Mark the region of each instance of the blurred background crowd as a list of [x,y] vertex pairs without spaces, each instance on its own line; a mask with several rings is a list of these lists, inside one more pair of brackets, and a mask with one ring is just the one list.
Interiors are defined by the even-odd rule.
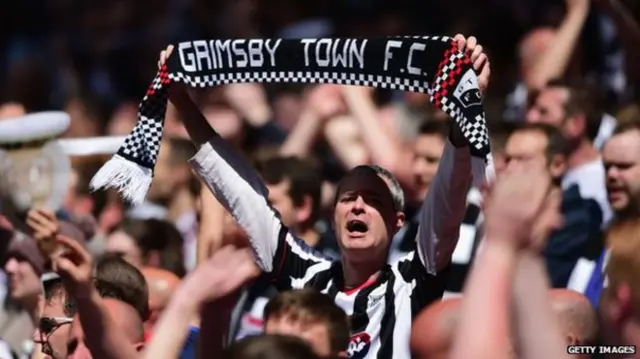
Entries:
[[[170,43],[194,39],[268,37],[365,37],[414,34],[475,36],[491,60],[491,83],[484,99],[498,172],[537,156],[528,138],[512,138],[522,134],[512,130],[524,123],[544,123],[559,131],[566,141],[566,150],[548,145],[545,153],[566,155],[567,165],[557,170],[549,163],[552,173],[567,191],[562,213],[572,213],[545,253],[553,287],[574,289],[590,297],[591,274],[606,248],[603,233],[612,219],[635,207],[607,191],[606,181],[614,181],[633,201],[638,201],[640,178],[632,174],[611,180],[598,153],[617,125],[640,120],[640,2],[629,0],[459,0],[437,1],[401,0],[330,0],[309,2],[292,0],[95,0],[26,0],[7,2],[0,13],[0,119],[46,110],[63,110],[72,118],[63,138],[128,135],[135,123],[138,103],[155,72],[159,52]],[[449,129],[446,116],[432,108],[426,95],[380,90],[292,84],[237,84],[199,91],[195,100],[209,123],[253,163],[268,186],[270,203],[279,211],[283,222],[310,245],[335,258],[341,254],[326,214],[332,210],[336,183],[347,170],[359,164],[378,164],[394,174],[406,192],[407,218],[413,218],[433,179]],[[124,203],[115,192],[90,192],[89,181],[108,156],[72,157],[73,171],[61,213],[82,230],[87,247],[98,258],[110,253],[125,259],[153,280],[152,267],[171,272],[159,276],[164,282],[156,292],[149,281],[154,316],[167,304],[178,280],[227,243],[247,243],[241,228],[193,174],[187,161],[196,153],[176,109],[170,106],[166,116],[165,138],[147,202],[134,208]],[[471,192],[459,244],[454,256],[448,295],[460,293],[476,250],[482,221],[478,192]],[[266,289],[260,286],[242,299],[234,331],[240,337],[260,330]],[[406,251],[418,228],[410,221],[393,239],[390,261]],[[33,275],[42,276],[45,267],[37,267]],[[578,184],[576,199],[568,190]],[[545,132],[550,145],[554,134]]]

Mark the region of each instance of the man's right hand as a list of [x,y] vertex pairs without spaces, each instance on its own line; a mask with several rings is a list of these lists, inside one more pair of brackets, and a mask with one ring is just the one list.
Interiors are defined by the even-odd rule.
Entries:
[[[187,90],[187,86],[179,82],[172,82],[169,90],[170,98],[171,102],[179,108],[185,101],[191,102],[191,99]],[[165,49],[160,52],[159,56],[158,65],[158,69],[167,63],[166,62],[171,55],[174,49],[174,45],[168,45]]]

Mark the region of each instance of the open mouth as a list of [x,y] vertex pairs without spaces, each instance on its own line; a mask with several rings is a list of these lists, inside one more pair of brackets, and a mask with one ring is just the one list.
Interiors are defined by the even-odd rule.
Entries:
[[347,223],[347,229],[349,232],[356,233],[364,233],[368,231],[368,225],[364,222],[360,220],[355,219],[353,220],[349,220]]

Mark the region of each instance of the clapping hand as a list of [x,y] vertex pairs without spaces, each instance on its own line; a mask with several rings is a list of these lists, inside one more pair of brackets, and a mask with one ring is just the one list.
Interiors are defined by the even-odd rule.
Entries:
[[239,249],[233,246],[228,245],[215,252],[212,256],[202,263],[184,279],[180,291],[189,296],[193,300],[198,301],[201,305],[227,296],[233,293],[243,285],[258,275],[260,271],[256,264],[252,251],[248,248]]
[[55,239],[56,244],[61,247],[61,252],[51,257],[53,269],[60,275],[64,282],[67,290],[74,298],[88,298],[93,289],[93,259],[90,253],[77,241],[66,236],[58,234]]
[[500,241],[510,246],[540,250],[543,246],[550,231],[559,226],[562,222],[562,218],[559,212],[560,192],[552,187],[550,175],[543,169],[528,168],[517,172],[508,172],[501,175],[493,186],[486,191],[485,207],[487,240]]
[[49,258],[56,250],[56,237],[60,231],[60,225],[56,216],[51,210],[44,208],[33,208],[28,211],[26,221],[27,224],[32,231],[33,238],[35,239],[42,254]]

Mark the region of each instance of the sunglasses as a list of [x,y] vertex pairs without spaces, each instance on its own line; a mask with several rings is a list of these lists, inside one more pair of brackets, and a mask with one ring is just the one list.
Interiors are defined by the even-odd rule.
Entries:
[[49,336],[51,334],[59,327],[63,325],[72,323],[74,319],[66,317],[42,317],[39,322],[38,328],[41,334],[45,336]]

